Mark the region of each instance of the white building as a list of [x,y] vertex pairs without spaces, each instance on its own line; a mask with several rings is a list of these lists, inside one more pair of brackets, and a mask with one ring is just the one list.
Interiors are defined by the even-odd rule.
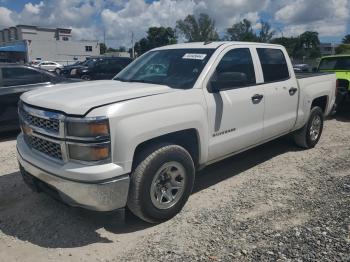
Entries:
[[64,64],[68,64],[77,61],[85,60],[87,57],[100,55],[100,49],[98,41],[76,41],[72,40],[71,29],[58,28],[54,29],[25,25],[17,25],[17,26],[4,29],[0,31],[0,61],[7,62],[29,62],[35,60],[46,60],[55,61]]

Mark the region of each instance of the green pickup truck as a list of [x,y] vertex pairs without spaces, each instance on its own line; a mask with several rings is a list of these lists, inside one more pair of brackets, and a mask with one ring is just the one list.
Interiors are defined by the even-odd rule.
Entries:
[[318,70],[320,72],[335,72],[338,82],[338,86],[337,99],[336,104],[339,105],[350,102],[350,55],[338,55],[334,56],[327,56],[322,58],[319,65]]

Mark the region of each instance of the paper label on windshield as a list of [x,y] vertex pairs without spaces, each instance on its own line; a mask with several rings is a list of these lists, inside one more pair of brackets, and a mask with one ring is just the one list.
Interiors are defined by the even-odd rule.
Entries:
[[187,53],[181,58],[186,59],[191,59],[202,60],[208,55],[204,54],[188,53]]

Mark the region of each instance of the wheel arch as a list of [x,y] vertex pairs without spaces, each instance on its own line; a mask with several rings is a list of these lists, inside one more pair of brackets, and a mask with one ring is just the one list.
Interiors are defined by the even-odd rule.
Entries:
[[321,96],[313,99],[313,101],[312,101],[310,110],[313,110],[311,109],[317,106],[321,108],[324,114],[325,114],[328,106],[329,98],[327,95],[323,95],[325,96]]
[[158,136],[142,142],[137,145],[134,151],[132,163],[132,169],[134,169],[141,160],[143,153],[149,149],[157,145],[164,143],[170,143],[175,144],[181,146],[187,150],[191,156],[193,160],[196,167],[198,167],[200,161],[201,143],[199,134],[198,129],[193,128],[177,131],[176,131]]

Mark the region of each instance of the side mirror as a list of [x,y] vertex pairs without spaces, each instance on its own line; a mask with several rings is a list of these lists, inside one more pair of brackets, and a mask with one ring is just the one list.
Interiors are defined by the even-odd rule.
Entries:
[[226,72],[222,73],[218,73],[210,82],[210,92],[215,93],[219,92],[222,90],[232,89],[232,88],[245,86],[247,83],[247,77],[245,73],[239,72]]

